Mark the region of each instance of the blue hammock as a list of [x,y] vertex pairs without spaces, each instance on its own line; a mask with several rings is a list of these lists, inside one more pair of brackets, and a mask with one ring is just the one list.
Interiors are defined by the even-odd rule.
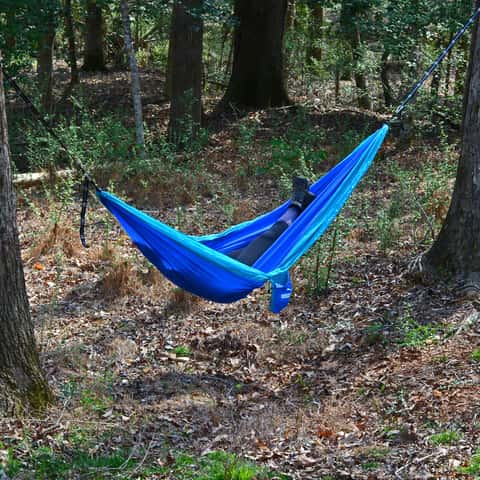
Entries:
[[180,287],[203,298],[217,302],[228,303],[244,298],[255,289],[270,281],[272,285],[271,312],[278,313],[288,304],[292,291],[289,270],[327,229],[371,164],[388,131],[389,126],[385,125],[361,143],[353,152],[309,188],[316,196],[313,202],[256,262],[253,266],[247,266],[226,255],[230,252],[242,248],[271,227],[289,207],[289,200],[274,210],[255,219],[232,227],[222,233],[203,236],[190,236],[180,232],[132,207],[106,191],[98,190],[96,194],[103,204],[117,219],[123,228],[147,259],[155,265],[167,278]]

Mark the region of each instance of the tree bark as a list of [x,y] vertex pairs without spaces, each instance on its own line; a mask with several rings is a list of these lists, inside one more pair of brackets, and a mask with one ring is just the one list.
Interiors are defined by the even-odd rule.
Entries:
[[41,94],[41,102],[44,112],[49,113],[53,107],[53,61],[55,37],[55,25],[53,20],[45,24],[45,31],[42,33],[38,55],[38,61],[37,72],[39,87]]
[[97,4],[97,0],[87,0],[87,7],[86,30],[85,42],[84,63],[82,69],[85,71],[106,71],[106,64],[104,50],[104,33],[103,16],[101,7]]
[[231,104],[244,107],[257,108],[277,107],[290,104],[285,84],[283,50],[283,43],[287,6],[287,0],[235,0],[235,16],[238,22],[235,28],[233,64],[229,85],[221,104],[221,108]]
[[22,267],[16,222],[15,199],[12,183],[4,92],[3,87],[3,74],[0,69],[0,239],[0,402],[0,413],[6,415],[19,412],[25,409],[41,410],[52,400],[52,396],[41,370],[37,351]]
[[353,2],[343,0],[340,15],[340,23],[345,37],[351,47],[353,60],[354,78],[358,93],[358,107],[370,110],[372,106],[368,90],[368,83],[365,75],[361,70],[360,66],[361,60],[361,50],[362,40],[359,25],[361,21],[359,9],[366,7],[362,4],[358,5]]
[[142,156],[145,152],[145,144],[143,118],[142,109],[141,92],[139,72],[132,40],[131,31],[131,27],[127,0],[121,0],[120,3],[122,19],[124,27],[125,47],[129,59],[131,75],[131,87],[135,120],[137,145],[139,146]]
[[75,31],[73,18],[72,11],[72,0],[65,0],[64,9],[65,32],[68,42],[68,55],[70,70],[70,77],[71,75],[70,83],[71,87],[79,83],[79,75],[77,63],[77,53],[75,37]]
[[386,49],[382,55],[381,64],[381,71],[380,73],[383,92],[384,96],[385,106],[390,108],[394,103],[392,87],[391,86],[389,74],[390,69],[390,65],[388,61],[389,53]]
[[[455,280],[480,285],[480,144],[478,134],[480,130],[480,91],[478,87],[480,83],[480,24],[477,18],[473,32],[469,64],[464,95],[464,107],[462,149],[458,167],[456,181],[450,207],[445,221],[438,237],[430,249],[423,257],[423,266],[428,270]],[[477,0],[477,9],[480,5],[480,0]]]
[[312,59],[318,62],[322,60],[323,51],[322,48],[321,43],[323,39],[323,29],[325,18],[324,7],[318,3],[314,3],[311,9],[310,37],[310,42],[307,48],[307,64],[313,64]]
[[171,100],[169,130],[169,139],[178,146],[183,146],[191,139],[195,138],[201,125],[202,107],[201,98],[202,84],[203,25],[203,21],[198,14],[198,9],[203,5],[203,0],[183,0],[174,4],[171,33]]

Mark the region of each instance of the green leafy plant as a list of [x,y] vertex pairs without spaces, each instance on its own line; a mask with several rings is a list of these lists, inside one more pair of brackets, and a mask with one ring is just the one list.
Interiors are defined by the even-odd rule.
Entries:
[[177,356],[186,357],[190,356],[192,353],[189,347],[187,346],[181,345],[174,347],[173,351]]
[[454,430],[446,430],[448,431],[441,432],[430,436],[429,440],[432,444],[437,445],[449,445],[453,444],[457,442],[461,439],[461,434]]
[[480,349],[478,348],[474,350],[473,350],[471,354],[470,355],[470,359],[476,362],[480,362]]
[[461,473],[465,475],[470,475],[474,476],[475,480],[480,478],[480,447],[472,457],[468,465],[464,467],[461,467],[457,470]]

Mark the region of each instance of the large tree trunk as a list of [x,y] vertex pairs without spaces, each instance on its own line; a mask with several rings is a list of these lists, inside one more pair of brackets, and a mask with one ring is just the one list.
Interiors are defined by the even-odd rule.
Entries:
[[201,18],[194,12],[203,5],[203,0],[183,0],[174,4],[170,42],[171,42],[171,100],[169,130],[169,139],[178,146],[182,146],[191,139],[195,138],[201,125],[202,107],[201,101],[202,83],[203,22]]
[[41,91],[41,102],[43,110],[47,113],[51,111],[53,107],[53,60],[55,37],[55,26],[52,20],[46,25],[41,37],[40,45],[38,55],[38,64],[37,71],[40,93]]
[[103,16],[101,7],[97,4],[97,0],[87,0],[87,10],[86,27],[85,46],[83,70],[88,71],[106,71],[106,64],[104,50],[104,33]]
[[142,156],[145,152],[145,144],[143,118],[142,109],[141,92],[139,72],[132,39],[129,13],[127,0],[121,0],[121,13],[124,26],[125,48],[129,59],[131,75],[131,85],[136,131],[137,145],[139,146]]
[[79,83],[79,75],[77,63],[77,54],[75,36],[75,31],[73,18],[72,11],[72,0],[65,0],[64,7],[65,34],[67,38],[68,42],[68,56],[71,76],[70,83],[71,87]]
[[[478,134],[480,130],[480,91],[478,87],[480,83],[480,24],[477,18],[473,32],[470,59],[465,87],[462,150],[458,168],[456,182],[450,207],[444,224],[438,237],[423,259],[423,266],[432,271],[460,281],[464,281],[479,286],[480,282],[480,142]],[[480,0],[477,0],[477,9],[480,4]]]
[[3,74],[0,69],[0,238],[0,401],[0,414],[10,415],[25,408],[40,410],[51,400],[51,393],[42,373],[36,348],[32,321],[30,315],[22,267],[16,222],[15,202],[10,165],[5,100],[3,88]]
[[223,106],[230,104],[255,108],[264,108],[282,106],[290,104],[285,84],[283,53],[283,41],[288,0],[235,0],[235,16],[238,22],[235,28],[233,68],[228,88],[221,104]]

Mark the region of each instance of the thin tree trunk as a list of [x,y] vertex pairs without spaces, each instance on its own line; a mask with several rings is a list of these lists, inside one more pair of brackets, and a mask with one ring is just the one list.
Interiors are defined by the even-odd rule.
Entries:
[[55,37],[55,26],[52,20],[45,27],[46,30],[42,34],[40,46],[38,54],[38,64],[37,71],[40,93],[41,91],[41,102],[43,110],[47,113],[51,112],[53,105],[53,60]]
[[312,6],[311,15],[311,21],[309,34],[310,38],[309,46],[307,48],[307,63],[311,64],[313,60],[318,62],[322,60],[323,51],[321,43],[323,39],[323,29],[325,18],[324,8],[320,3],[316,3]]
[[285,27],[288,29],[292,29],[295,27],[296,19],[296,0],[288,0],[287,12],[286,14]]
[[257,108],[277,107],[290,104],[285,83],[283,51],[283,43],[287,5],[287,0],[235,0],[235,15],[238,21],[235,28],[233,66],[229,85],[219,108],[233,104],[246,107]]
[[201,126],[202,106],[201,100],[202,84],[203,25],[203,21],[194,11],[202,6],[203,0],[183,0],[174,5],[171,34],[171,100],[169,130],[169,139],[178,146],[184,147],[188,141],[196,137]]
[[[430,87],[430,94],[437,98],[439,94],[440,84],[441,84],[442,76],[443,65],[439,65],[437,69],[434,71]],[[435,51],[439,51],[442,45],[442,37],[440,37],[435,44]]]
[[335,101],[338,102],[340,95],[340,71],[339,67],[336,67],[335,72]]
[[141,91],[138,66],[136,60],[134,48],[131,35],[131,27],[129,14],[127,0],[120,0],[121,13],[124,27],[125,48],[129,58],[131,75],[131,87],[134,110],[137,144],[139,146],[142,156],[145,152],[145,144],[143,118],[142,110]]
[[70,81],[71,88],[79,83],[79,75],[77,63],[77,53],[75,37],[75,31],[73,18],[72,11],[72,0],[65,0],[64,9],[65,28],[65,32],[68,42],[68,54],[71,78]]
[[387,107],[391,107],[394,102],[391,84],[390,83],[389,72],[390,68],[388,60],[389,56],[389,52],[385,50],[382,56],[381,63],[381,80],[384,97],[385,105]]
[[[457,55],[461,62],[457,62],[457,65],[455,74],[454,95],[460,95],[464,92],[465,82],[465,77],[467,66],[467,61],[462,61],[461,55]],[[468,44],[465,39],[465,37],[459,41],[458,50],[463,52],[466,57],[465,53],[468,51]]]
[[[446,68],[445,79],[444,94],[445,96],[449,96],[450,92],[451,78],[452,66],[452,55],[453,49],[449,51],[447,58]],[[453,38],[454,33],[450,33],[449,37],[448,44],[450,44]]]
[[361,39],[360,32],[357,26],[355,26],[351,39],[353,51],[353,56],[355,64],[354,78],[358,92],[358,101],[359,107],[370,110],[372,106],[368,90],[367,80],[365,74],[358,69],[361,58],[360,50],[361,44]]
[[97,0],[87,0],[87,10],[86,27],[85,48],[83,70],[88,71],[106,71],[106,64],[104,50],[104,33],[103,16],[101,7],[97,4]]
[[25,286],[16,222],[15,201],[10,164],[5,99],[3,87],[3,74],[0,69],[0,233],[0,396],[0,415],[9,415],[18,412],[25,408],[41,410],[52,400],[52,396],[41,370]]
[[[478,288],[480,284],[480,144],[478,136],[480,129],[480,91],[477,87],[480,83],[480,23],[477,18],[473,33],[469,64],[464,96],[464,108],[462,150],[459,162],[456,181],[450,207],[445,221],[438,237],[423,259],[423,264],[427,269],[457,280],[473,284]],[[477,0],[477,9],[480,5],[480,0]]]
[[166,99],[171,100],[172,96],[172,79],[173,57],[173,48],[174,44],[173,40],[175,33],[174,31],[175,25],[173,17],[175,12],[173,7],[171,15],[172,19],[170,26],[169,41],[168,47],[167,62],[165,80],[164,91],[164,95]]

